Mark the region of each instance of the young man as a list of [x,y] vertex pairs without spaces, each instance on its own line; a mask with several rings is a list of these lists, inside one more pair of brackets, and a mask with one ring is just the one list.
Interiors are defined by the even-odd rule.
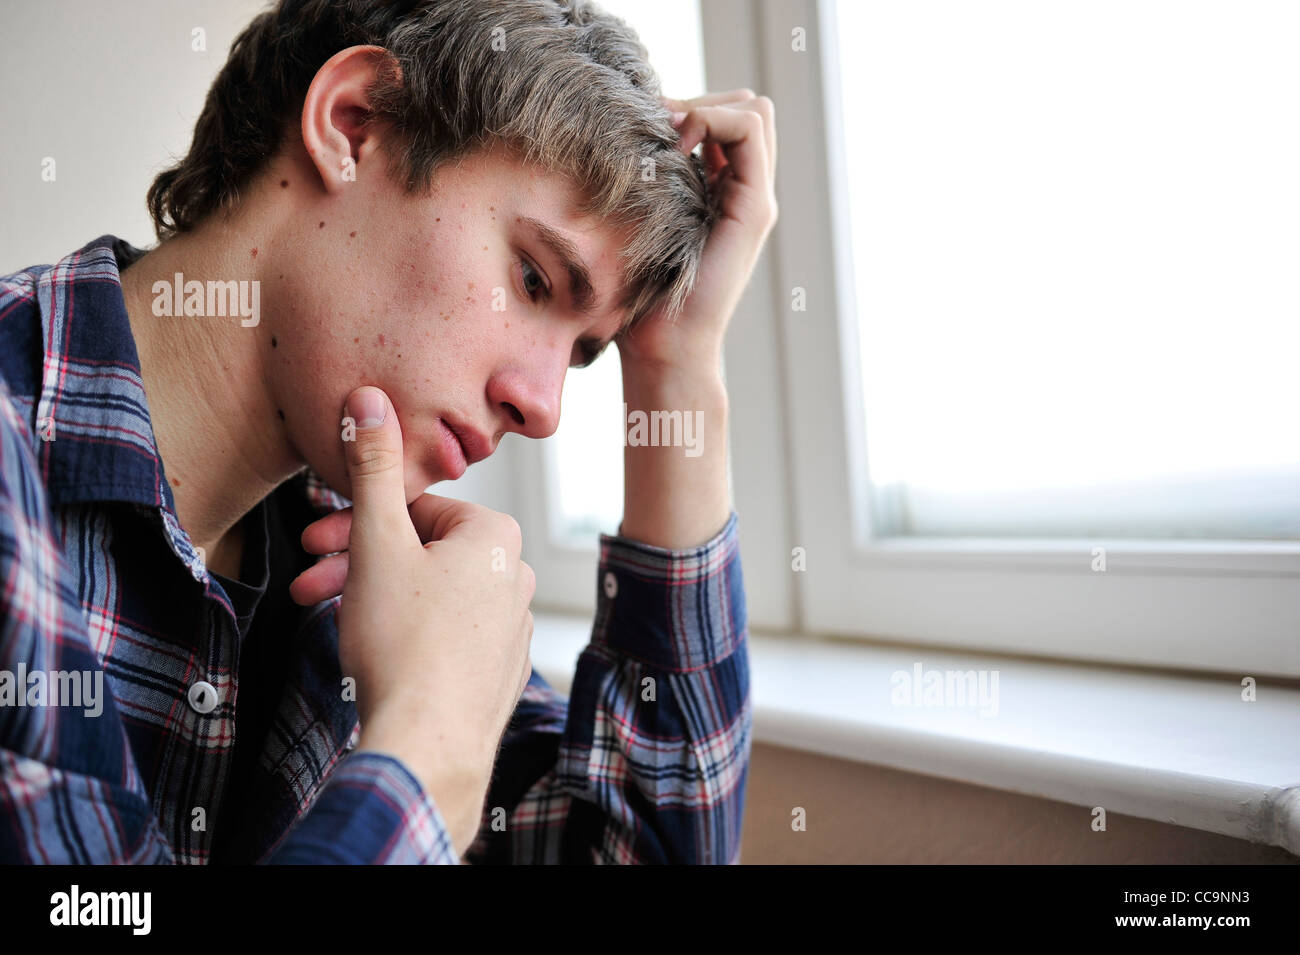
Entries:
[[[29,268],[0,283],[0,862],[736,862],[750,742],[749,681],[743,587],[725,472],[727,399],[719,371],[724,331],[775,217],[773,105],[745,89],[682,102],[661,99],[644,51],[623,24],[585,3],[526,0],[496,3],[284,0],[243,32],[210,93],[188,156],[157,179],[148,197],[161,243],[147,254],[107,235],[51,266]],[[602,538],[596,624],[566,702],[530,668],[532,578],[511,517],[423,491],[490,454],[508,431],[543,439],[557,428],[563,376],[617,340],[628,408],[696,413],[705,430],[701,454],[629,442],[621,535]]]

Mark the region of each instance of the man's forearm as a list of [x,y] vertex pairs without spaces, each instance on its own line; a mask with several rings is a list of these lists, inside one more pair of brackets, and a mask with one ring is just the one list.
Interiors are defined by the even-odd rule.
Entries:
[[[697,546],[713,538],[725,525],[732,509],[727,484],[727,425],[728,401],[718,361],[708,357],[689,365],[651,366],[623,358],[623,394],[629,418],[642,424],[623,422],[628,438],[624,453],[625,491],[622,536],[657,546],[676,549]],[[676,438],[690,437],[678,446],[655,446],[645,441],[661,419],[650,417],[653,412],[679,412],[682,426],[674,429]]]

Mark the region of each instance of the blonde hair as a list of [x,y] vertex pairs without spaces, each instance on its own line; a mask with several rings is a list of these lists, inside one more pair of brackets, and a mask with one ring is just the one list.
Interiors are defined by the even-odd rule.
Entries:
[[684,155],[645,49],[632,27],[586,0],[281,0],[241,32],[207,96],[188,155],[154,179],[147,202],[160,241],[192,229],[213,212],[237,204],[241,192],[279,149],[286,131],[297,123],[307,90],[318,69],[338,51],[356,45],[377,45],[392,54],[371,90],[371,121],[388,123],[395,134],[388,160],[408,192],[428,194],[440,165],[500,142],[528,162],[569,177],[585,200],[576,212],[631,228],[632,237],[622,253],[624,281],[619,303],[632,322],[660,308],[673,317],[695,284],[706,238],[718,214],[699,155]]

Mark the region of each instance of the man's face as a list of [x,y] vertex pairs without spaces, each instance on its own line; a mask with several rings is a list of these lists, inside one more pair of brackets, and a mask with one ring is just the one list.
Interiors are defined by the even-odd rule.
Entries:
[[[507,431],[542,439],[556,430],[566,369],[583,363],[619,330],[626,314],[614,306],[620,275],[618,254],[628,235],[603,222],[571,216],[579,195],[566,179],[517,161],[500,148],[440,168],[430,197],[407,194],[371,163],[367,175],[359,163],[356,180],[319,207],[327,210],[287,229],[280,257],[295,264],[279,281],[271,363],[273,388],[289,438],[301,457],[337,491],[351,498],[341,439],[344,400],[360,384],[377,385],[390,396],[403,432],[406,499],[412,502],[429,484],[459,478],[466,464],[491,453]],[[581,310],[581,287],[560,255],[538,233],[537,222],[565,237],[591,277],[590,311]]]

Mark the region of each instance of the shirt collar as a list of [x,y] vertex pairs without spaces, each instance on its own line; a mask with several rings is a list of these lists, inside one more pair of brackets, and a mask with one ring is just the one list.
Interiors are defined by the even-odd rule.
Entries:
[[43,474],[52,504],[115,500],[160,508],[175,516],[175,500],[166,482],[141,377],[140,363],[121,287],[120,272],[145,252],[111,235],[104,235],[69,255],[41,275],[36,289],[44,353],[35,417],[38,430]]

